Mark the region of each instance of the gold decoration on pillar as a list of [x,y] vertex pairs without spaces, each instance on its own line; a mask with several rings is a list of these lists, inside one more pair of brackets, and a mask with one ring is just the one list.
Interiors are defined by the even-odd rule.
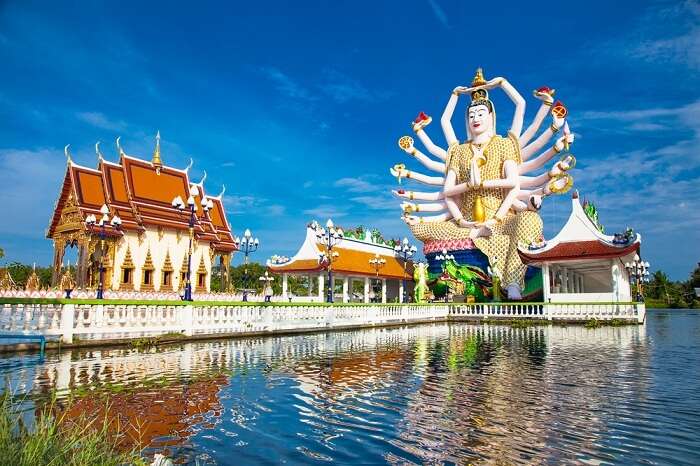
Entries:
[[156,169],[156,173],[159,174],[161,169],[163,165],[161,157],[160,148],[160,133],[158,130],[156,137],[156,145],[151,163]]

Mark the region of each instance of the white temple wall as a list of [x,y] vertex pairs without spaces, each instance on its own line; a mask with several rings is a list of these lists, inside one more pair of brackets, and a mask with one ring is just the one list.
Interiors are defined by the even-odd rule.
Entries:
[[[121,282],[121,270],[128,248],[130,252],[134,268],[132,281],[134,290],[140,290],[143,278],[143,266],[150,247],[152,261],[155,268],[154,272],[153,281],[155,291],[161,291],[161,272],[168,251],[173,269],[172,282],[172,289],[162,291],[173,291],[178,290],[180,283],[180,272],[183,261],[187,257],[189,241],[188,233],[184,231],[179,236],[175,230],[163,230],[161,234],[153,226],[140,235],[132,231],[125,231],[123,238],[118,244],[115,256],[115,265],[112,277],[111,289],[119,289]],[[195,241],[193,252],[191,268],[191,278],[193,289],[197,289],[197,272],[202,256],[207,271],[206,284],[206,290],[210,291],[211,275],[210,243]]]

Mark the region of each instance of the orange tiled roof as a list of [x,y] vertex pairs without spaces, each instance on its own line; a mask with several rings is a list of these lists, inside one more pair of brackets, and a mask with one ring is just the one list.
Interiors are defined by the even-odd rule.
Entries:
[[586,241],[577,241],[563,242],[558,244],[551,249],[538,254],[536,250],[530,252],[519,250],[519,254],[524,263],[529,263],[545,261],[563,261],[587,259],[597,259],[621,257],[639,250],[639,243],[636,242],[630,245],[621,247],[605,244],[600,241],[594,240],[588,240]]
[[[178,213],[171,206],[172,199],[179,195],[184,201],[188,198],[190,182],[186,171],[164,166],[159,171],[149,162],[128,156],[122,155],[119,164],[101,160],[97,170],[69,163],[54,213],[47,232],[47,237],[52,237],[60,220],[61,212],[70,195],[73,194],[77,206],[83,218],[90,214],[99,215],[99,210],[103,204],[108,205],[112,214],[117,214],[122,218],[124,230],[141,230],[146,226],[158,226],[184,230],[188,228],[189,215],[185,213]],[[214,249],[222,251],[236,251],[231,230],[226,219],[225,212],[221,199],[213,198],[214,207],[208,214],[202,210],[200,201],[205,194],[203,187],[199,185],[200,195],[196,199],[198,220],[195,230],[198,240],[212,241]]]
[[[340,254],[333,264],[333,271],[358,276],[376,276],[375,270],[370,265],[369,260],[375,257],[374,253],[352,249],[336,247],[332,249]],[[319,264],[317,259],[302,259],[300,260],[294,260],[288,263],[279,265],[270,265],[270,270],[274,272],[313,272],[323,270],[325,267]],[[394,256],[386,255],[380,255],[381,258],[385,259],[386,263],[383,267],[379,269],[379,277],[385,278],[400,279],[404,278],[404,271],[402,263],[399,259]],[[405,275],[406,280],[412,280],[413,274],[413,263],[409,261]],[[320,251],[325,251],[325,247],[321,245],[317,245]]]

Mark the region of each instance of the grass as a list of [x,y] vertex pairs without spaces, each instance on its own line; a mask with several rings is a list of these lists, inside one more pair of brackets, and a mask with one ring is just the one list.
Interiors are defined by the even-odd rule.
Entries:
[[102,419],[94,418],[90,419],[87,413],[75,420],[66,418],[67,409],[59,410],[54,399],[37,411],[34,424],[31,429],[26,427],[22,419],[23,415],[9,393],[5,391],[0,402],[0,463],[17,466],[53,465],[58,466],[116,466],[128,464],[140,466],[148,464],[138,454],[135,449],[124,451],[118,444],[119,432],[114,432],[106,418]]
[[485,319],[484,322],[491,325],[505,325],[509,326],[513,328],[525,328],[537,326],[544,326],[551,325],[552,322],[550,321],[539,319]]

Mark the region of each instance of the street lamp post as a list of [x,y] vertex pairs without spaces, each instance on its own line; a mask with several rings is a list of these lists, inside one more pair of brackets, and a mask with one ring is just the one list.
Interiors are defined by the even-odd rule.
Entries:
[[399,245],[398,243],[394,248],[395,252],[398,256],[403,262],[403,277],[402,281],[403,289],[402,302],[406,302],[407,293],[406,278],[406,271],[408,260],[417,252],[417,248],[413,245],[409,245],[408,239],[405,236]]
[[649,262],[645,262],[641,260],[638,254],[635,254],[632,262],[625,263],[625,267],[627,270],[630,278],[636,288],[636,298],[637,302],[643,302],[642,283],[649,281]]
[[[449,260],[455,260],[455,256],[451,254],[450,255],[446,249],[442,249],[441,253],[435,256],[435,259],[442,262],[442,270],[444,271],[445,267],[445,263]],[[445,302],[448,302],[449,298],[449,287],[448,285],[448,289],[445,294]]]
[[376,278],[376,279],[378,283],[378,278],[379,270],[386,265],[386,260],[383,258],[377,253],[376,252],[373,258],[369,259],[369,263],[371,267],[375,270]]
[[[186,281],[183,299],[185,301],[193,301],[191,282],[191,264],[193,251],[194,229],[197,220],[195,214],[197,210],[195,199],[199,194],[199,190],[196,185],[192,185],[189,191],[189,195],[186,204],[181,197],[177,196],[172,200],[171,205],[181,213],[185,212],[186,205],[189,209],[190,216],[188,223],[189,236],[188,257],[186,276]],[[213,201],[205,196],[201,202],[202,208],[205,213],[213,208]]]
[[317,228],[316,231],[317,242],[324,246],[326,250],[319,255],[319,264],[326,264],[328,275],[328,289],[326,302],[333,303],[334,287],[332,272],[332,264],[339,257],[339,253],[332,249],[339,244],[343,237],[343,232],[342,228],[335,228],[333,222],[329,219],[326,224],[326,228]]
[[104,263],[106,231],[106,226],[108,222],[117,232],[121,227],[122,221],[116,213],[112,218],[110,222],[109,215],[110,210],[106,204],[103,204],[100,210],[102,216],[98,223],[95,214],[89,215],[86,219],[86,224],[93,228],[95,224],[99,225],[100,248],[99,271],[99,279],[96,299],[103,299],[104,295]]
[[244,255],[244,278],[243,301],[248,301],[248,272],[249,254],[256,251],[259,246],[259,238],[253,238],[251,231],[246,229],[242,238],[237,237],[233,240],[236,246]]

